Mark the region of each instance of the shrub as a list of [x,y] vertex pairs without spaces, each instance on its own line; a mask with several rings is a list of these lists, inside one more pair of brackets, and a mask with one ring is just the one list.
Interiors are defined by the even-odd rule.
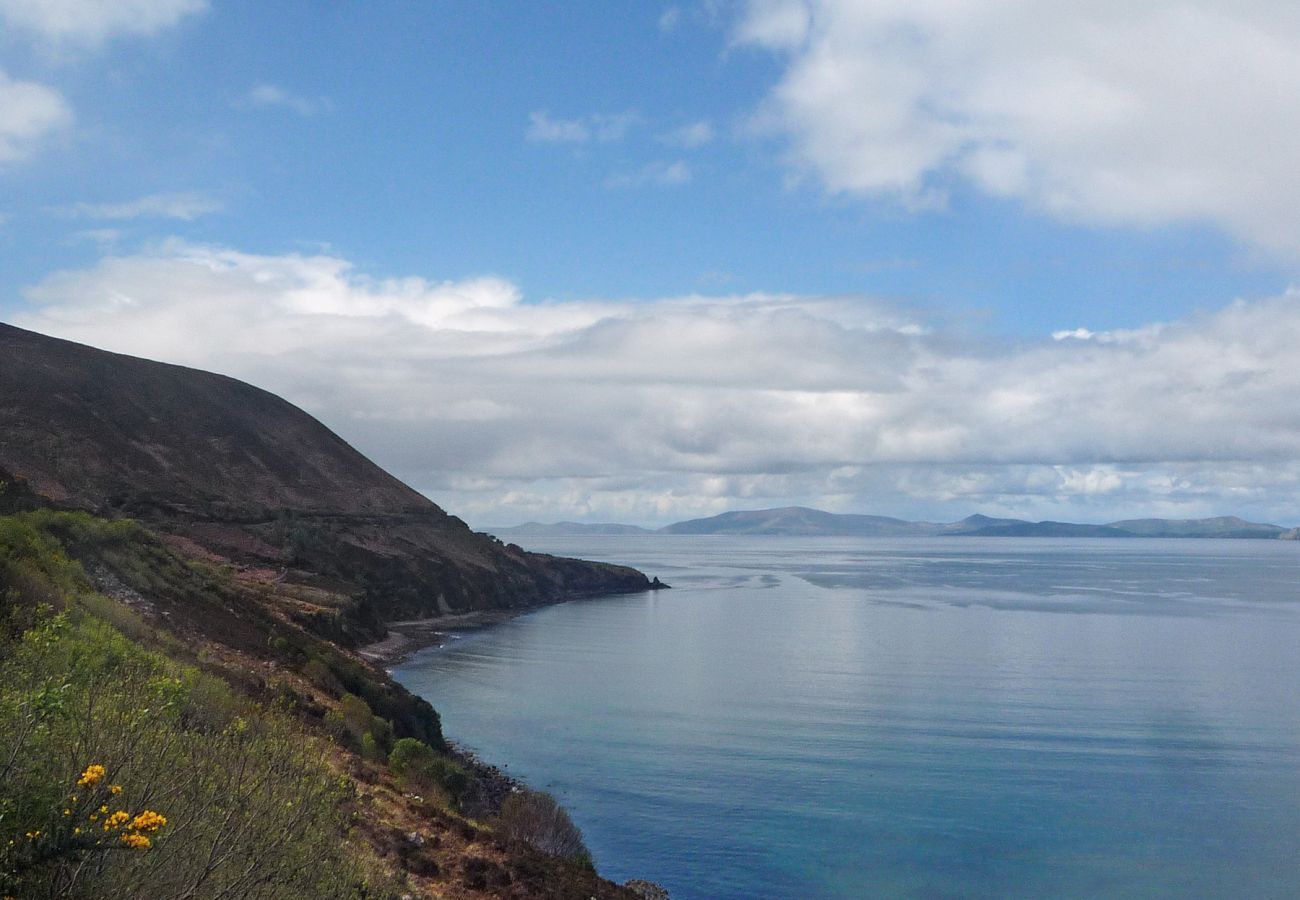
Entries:
[[331,696],[338,697],[344,693],[344,688],[338,678],[326,663],[318,658],[312,658],[304,665],[302,671],[303,676],[311,683]]
[[529,790],[520,790],[508,796],[502,804],[497,821],[497,829],[505,837],[525,842],[548,855],[574,860],[590,866],[591,860],[580,831],[553,796],[545,792]]
[[377,761],[383,761],[392,746],[393,740],[393,731],[391,723],[384,719],[374,715],[365,700],[351,693],[345,693],[341,699],[338,708],[327,714],[325,718],[326,726],[340,743]]
[[346,850],[348,786],[323,768],[321,747],[284,718],[235,696],[218,681],[144,650],[107,625],[77,610],[48,618],[22,635],[0,658],[0,893],[22,897],[279,898],[360,897],[366,878]]
[[463,767],[453,760],[438,753],[421,741],[410,738],[404,738],[396,742],[388,758],[389,767],[408,789],[428,792],[432,788],[445,792],[452,805],[458,806],[472,785],[472,777]]

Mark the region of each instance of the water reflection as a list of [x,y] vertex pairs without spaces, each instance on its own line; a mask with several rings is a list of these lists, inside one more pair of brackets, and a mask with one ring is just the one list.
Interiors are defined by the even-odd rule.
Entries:
[[1235,894],[1246,884],[1253,896],[1300,896],[1300,668],[1293,657],[1300,633],[1294,585],[1300,584],[1296,547],[1282,542],[1040,541],[826,541],[621,537],[554,541],[541,549],[635,564],[676,585],[671,592],[566,605],[537,612],[422,656],[397,674],[441,709],[448,733],[562,797],[584,829],[603,871],[614,878],[647,877],[669,885],[674,897],[1047,896],[1171,896]]

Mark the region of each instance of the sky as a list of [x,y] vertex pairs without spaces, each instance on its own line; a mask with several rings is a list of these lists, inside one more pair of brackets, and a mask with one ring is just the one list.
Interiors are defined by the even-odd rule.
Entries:
[[312,413],[377,462],[474,526],[565,520],[653,525],[730,510],[790,505],[948,521],[973,513],[1100,522],[1129,517],[1235,515],[1287,525],[1300,524],[1300,177],[1300,6],[1277,0],[1148,0],[1142,4],[1056,0],[712,0],[682,3],[284,0],[0,0],[0,321],[116,351],[222,372],[268,388]]

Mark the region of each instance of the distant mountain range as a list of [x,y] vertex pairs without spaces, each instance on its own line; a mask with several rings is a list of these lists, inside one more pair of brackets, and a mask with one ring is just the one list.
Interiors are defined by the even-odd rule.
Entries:
[[1288,529],[1278,525],[1254,523],[1235,517],[1178,520],[1153,518],[1124,520],[1100,525],[1049,521],[1038,522],[973,515],[954,523],[913,522],[891,517],[832,513],[804,507],[787,507],[774,509],[738,511],[675,523],[653,531],[632,525],[561,522],[553,525],[533,522],[513,527],[490,527],[484,530],[499,537],[558,536],[628,534],[835,536],[876,536],[1081,537],[1124,538],[1130,537],[1300,539],[1300,529]]

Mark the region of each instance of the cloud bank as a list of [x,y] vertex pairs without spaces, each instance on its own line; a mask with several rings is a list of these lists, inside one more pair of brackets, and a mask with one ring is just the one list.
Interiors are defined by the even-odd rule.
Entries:
[[525,302],[517,286],[493,276],[450,281],[370,278],[334,256],[267,256],[173,242],[138,255],[107,258],[92,268],[53,274],[27,292],[33,307],[14,324],[124,352],[226,372],[282,394],[310,411],[411,484],[475,523],[561,517],[660,521],[737,507],[806,502],[841,510],[920,515],[980,511],[1097,519],[1142,513],[1192,516],[1228,511],[1289,520],[1300,496],[1300,364],[1300,294],[1232,304],[1216,313],[1128,332],[1076,332],[1023,345],[988,344],[934,331],[887,306],[860,297],[692,296],[654,301]]
[[1286,1],[1152,0],[1141,3],[1081,3],[1052,0],[748,0],[732,38],[737,45],[763,48],[779,56],[784,71],[754,120],[756,129],[785,138],[792,166],[819,179],[830,191],[896,198],[909,207],[940,207],[953,183],[969,183],[989,195],[1019,199],[1034,209],[1068,221],[1145,226],[1173,223],[1208,223],[1292,260],[1300,257],[1300,179],[1294,178],[1294,161],[1300,157],[1300,7]]

